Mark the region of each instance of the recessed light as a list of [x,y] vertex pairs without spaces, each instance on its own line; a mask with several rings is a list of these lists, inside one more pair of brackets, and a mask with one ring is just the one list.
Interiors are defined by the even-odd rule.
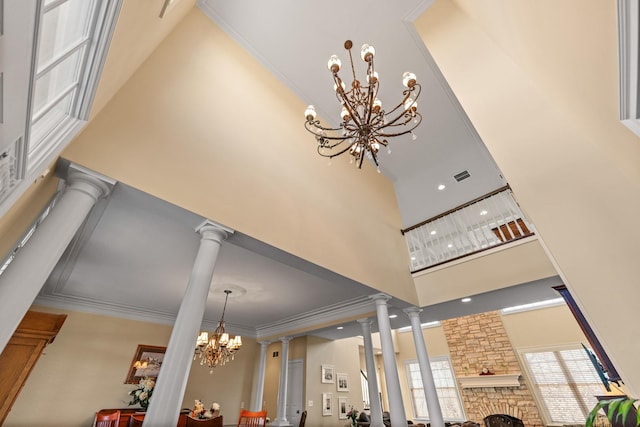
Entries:
[[391,314],[393,315],[389,315],[390,320],[391,319],[396,318],[399,316],[396,314]]
[[439,184],[441,185],[438,185],[437,189],[441,191],[445,189],[447,187],[443,184]]
[[466,303],[471,302],[471,298],[467,297],[462,299],[461,298],[461,302]]
[[414,257],[413,255],[411,258],[412,261],[415,261],[416,259],[415,255]]
[[431,235],[435,235],[436,234],[436,230],[432,230],[430,233]]
[[335,329],[340,330],[344,329],[344,327],[340,326]]
[[482,210],[480,213],[480,215],[484,216],[485,215],[488,213],[486,210]]
[[448,248],[452,248],[453,246],[453,244],[449,243],[448,246]]

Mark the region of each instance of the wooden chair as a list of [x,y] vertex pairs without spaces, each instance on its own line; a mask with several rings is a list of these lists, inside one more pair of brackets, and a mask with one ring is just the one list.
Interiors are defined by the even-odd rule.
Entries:
[[307,411],[306,410],[302,412],[299,425],[298,427],[305,427],[305,424],[307,415]]
[[253,412],[242,409],[241,410],[238,422],[238,427],[251,427],[266,426],[266,411]]
[[189,416],[186,417],[186,422],[185,427],[223,427],[223,416],[221,415],[216,417],[208,419],[199,419],[193,418]]
[[116,410],[112,411],[104,412],[100,411],[96,413],[94,425],[96,427],[118,427],[120,419],[120,410]]
[[144,419],[144,415],[131,415],[129,419],[129,422],[128,427],[142,427]]

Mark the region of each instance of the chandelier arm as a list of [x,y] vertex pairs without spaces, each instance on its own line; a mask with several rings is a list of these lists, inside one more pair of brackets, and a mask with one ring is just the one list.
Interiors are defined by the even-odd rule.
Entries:
[[[358,127],[360,127],[362,120],[359,115],[356,108],[354,107],[349,99],[349,94],[357,90],[357,88],[352,86],[351,90],[347,92],[343,90],[341,83],[342,82],[336,71],[334,74],[334,79],[337,88],[336,93],[338,100],[347,110],[351,118]],[[355,99],[354,100],[357,105],[357,100]],[[355,80],[355,73],[354,75],[354,82]],[[355,92],[353,97],[355,98]]]
[[314,132],[313,128],[309,128],[309,126],[312,126],[323,131],[333,131],[337,132],[342,130],[342,127],[335,128],[325,127],[320,124],[320,120],[307,120],[305,123],[305,127],[309,132],[313,134],[317,134],[318,133]]
[[341,144],[339,143],[336,144],[330,147],[324,146],[318,146],[317,149],[318,154],[324,157],[331,158],[338,156],[344,153],[350,149],[352,147],[353,143],[348,145],[347,147],[336,153],[329,154],[325,154],[321,152],[322,147],[323,148],[327,148],[331,149]]
[[384,137],[394,137],[404,135],[410,133],[421,124],[422,118],[421,114],[415,111],[412,116],[411,114],[406,121],[402,123],[400,123],[393,125],[387,125],[380,128],[382,130],[388,127],[394,127],[401,126],[405,125],[411,121],[411,118],[414,118],[418,122],[413,124],[410,128],[404,131],[395,133],[378,132],[375,134]]
[[366,99],[368,107],[366,110],[366,117],[365,121],[370,124],[372,116],[373,110],[373,104],[375,97],[377,82],[373,80],[374,72],[373,59],[368,60],[367,74],[368,78],[367,95]]
[[416,101],[419,97],[421,92],[421,85],[417,83],[415,83],[412,87],[404,90],[403,93],[404,97],[401,102],[397,105],[391,110],[386,113],[387,115],[391,115],[392,114],[397,110],[401,108],[404,108],[404,105],[406,101],[411,95],[411,94],[415,93],[415,99]]

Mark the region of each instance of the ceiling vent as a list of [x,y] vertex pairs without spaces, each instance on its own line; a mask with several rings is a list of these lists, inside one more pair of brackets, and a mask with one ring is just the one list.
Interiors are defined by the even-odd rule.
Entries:
[[465,170],[455,175],[454,176],[454,177],[458,183],[459,182],[470,177],[469,171]]

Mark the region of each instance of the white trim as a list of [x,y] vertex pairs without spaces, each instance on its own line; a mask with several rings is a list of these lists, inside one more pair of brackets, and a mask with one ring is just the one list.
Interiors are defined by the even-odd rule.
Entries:
[[464,389],[473,388],[500,387],[520,387],[519,379],[522,374],[519,373],[515,374],[485,375],[457,377],[460,387]]
[[503,308],[501,311],[501,315],[507,315],[529,311],[545,308],[553,307],[562,305],[566,305],[566,303],[562,297],[558,298],[541,301],[515,306]]
[[618,18],[619,89],[619,105],[621,122],[637,135],[640,136],[640,112],[638,108],[638,93],[639,87],[638,62],[640,58],[638,53],[639,45],[638,38],[640,34],[639,27],[639,6],[637,0],[617,0]]

